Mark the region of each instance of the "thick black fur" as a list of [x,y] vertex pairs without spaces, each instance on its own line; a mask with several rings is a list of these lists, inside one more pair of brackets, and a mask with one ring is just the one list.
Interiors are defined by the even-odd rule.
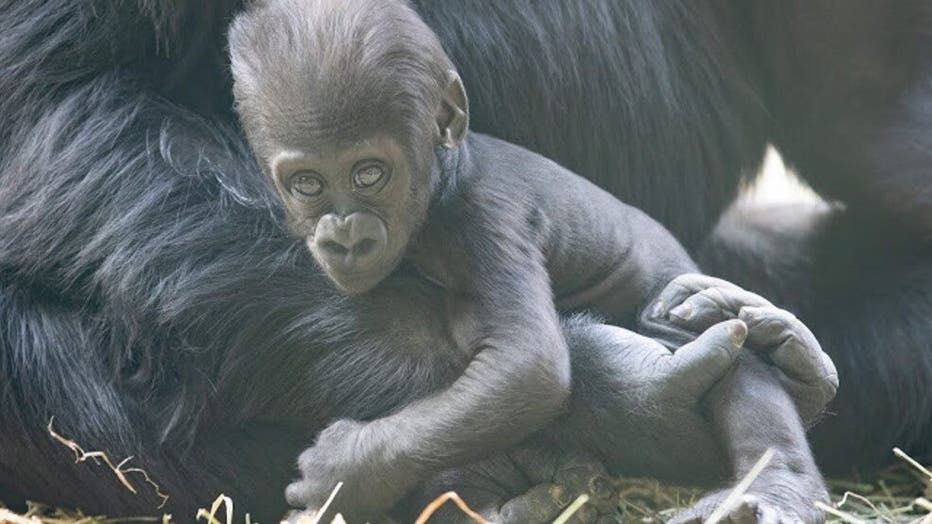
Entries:
[[[402,306],[431,319],[439,296],[430,286],[401,273],[388,284],[406,289],[407,303],[340,298],[283,230],[281,213],[262,187],[234,123],[223,49],[225,29],[237,2],[24,0],[0,6],[0,445],[0,499],[30,498],[111,513],[153,511],[155,496],[131,497],[102,467],[72,466],[69,452],[50,440],[44,428],[53,415],[57,431],[118,458],[134,454],[173,496],[172,512],[186,516],[224,490],[258,513],[276,513],[295,455],[324,423],[337,417],[370,418],[410,399],[416,390],[366,391],[353,385],[379,382],[381,373],[405,373],[439,387],[449,378],[429,353],[402,354],[412,336],[439,340],[442,328],[431,323],[374,325],[368,319],[389,318]],[[812,2],[555,2],[517,4],[488,1],[427,3],[420,8],[460,69],[475,107],[472,126],[552,157],[660,220],[690,248],[700,245],[736,191],[740,176],[754,171],[770,139],[823,195],[844,200],[848,208],[796,236],[798,262],[773,273],[759,226],[722,230],[706,247],[706,269],[791,303],[835,358],[843,382],[834,412],[815,433],[817,454],[829,469],[881,466],[895,443],[922,459],[930,456],[932,273],[925,241],[932,222],[926,181],[932,162],[932,57],[928,56],[932,9],[921,1],[845,4],[843,13]],[[396,357],[387,366],[367,362],[363,374],[335,373],[373,345]]]

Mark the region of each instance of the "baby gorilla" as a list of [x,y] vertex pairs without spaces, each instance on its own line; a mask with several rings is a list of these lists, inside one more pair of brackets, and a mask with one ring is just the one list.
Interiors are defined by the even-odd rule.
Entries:
[[[283,0],[263,3],[236,19],[229,34],[236,106],[250,145],[283,201],[292,231],[305,241],[316,262],[339,289],[348,294],[366,293],[402,265],[445,289],[447,330],[470,364],[451,386],[370,423],[339,422],[327,429],[302,459],[303,480],[288,487],[291,504],[318,507],[337,481],[346,481],[344,509],[360,520],[384,512],[420,482],[445,469],[474,461],[525,439],[561,414],[570,390],[569,354],[556,310],[592,310],[616,325],[635,325],[637,307],[657,297],[676,276],[696,271],[690,258],[666,230],[645,215],[543,157],[491,137],[468,133],[468,103],[462,82],[434,34],[406,4],[381,0]],[[745,471],[771,444],[793,465],[773,484],[791,492],[770,503],[783,512],[825,495],[822,481],[810,457],[799,418],[785,393],[749,395],[755,376],[771,377],[764,365],[749,364],[731,389],[712,401],[713,417],[730,446],[738,472]],[[748,334],[745,322],[730,319],[722,332],[730,335],[708,357],[732,360]],[[736,314],[742,305],[762,305],[725,285],[710,301]],[[745,412],[776,412],[765,425],[743,423],[734,415]],[[689,306],[686,296],[668,297],[659,310],[681,302],[680,318]],[[766,482],[751,494],[772,495]],[[666,333],[684,343],[683,334],[670,327]],[[379,457],[377,462],[355,460],[354,456]],[[624,451],[598,450],[601,455]]]

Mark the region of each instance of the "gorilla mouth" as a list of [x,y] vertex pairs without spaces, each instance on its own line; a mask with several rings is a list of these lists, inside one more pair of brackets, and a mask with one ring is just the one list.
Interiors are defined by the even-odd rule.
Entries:
[[327,268],[331,279],[340,290],[348,294],[361,294],[374,288],[393,273],[399,265],[404,255],[404,251],[400,251],[391,259],[387,259],[388,253],[383,253],[382,260],[371,269],[357,270],[341,270],[336,267]]

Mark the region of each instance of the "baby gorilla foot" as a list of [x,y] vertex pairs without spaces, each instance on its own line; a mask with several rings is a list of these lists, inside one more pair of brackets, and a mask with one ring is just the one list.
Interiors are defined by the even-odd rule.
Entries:
[[[784,511],[756,495],[750,494],[744,494],[732,509],[726,511],[717,522],[732,524],[794,524],[802,522],[809,522],[793,511]],[[669,522],[675,524],[700,524],[708,520],[723,502],[727,499],[728,491],[714,494],[700,500],[697,505],[681,513]]]
[[[780,467],[765,470],[754,482],[749,489],[720,514],[721,518],[718,522],[737,524],[822,524],[825,520],[824,513],[815,506],[814,501],[829,501],[828,494],[820,475],[794,472]],[[725,489],[705,496],[692,507],[680,513],[668,522],[676,524],[699,523],[705,522],[728,502],[733,489]]]
[[[571,487],[555,484],[540,484],[530,488],[527,492],[507,501],[495,512],[491,516],[491,522],[502,523],[549,523],[563,513],[584,492],[590,499],[575,510],[568,521],[575,524],[592,524],[599,523],[604,515],[599,509],[611,511],[617,506],[617,498],[615,494],[614,483],[605,478],[594,477],[589,480],[592,485],[587,488]],[[614,498],[614,503],[604,504]]]
[[825,521],[825,514],[815,506],[815,502],[829,502],[828,490],[822,477],[814,464],[777,450],[768,463],[747,490],[735,499],[730,497],[737,488],[722,489],[704,497],[695,505],[676,516],[670,522],[682,524],[706,522],[715,514],[716,522],[779,524],[820,524]]
[[549,481],[533,486],[525,492],[505,501],[497,510],[493,509],[489,515],[490,522],[505,524],[523,524],[550,523],[568,509],[580,496],[585,495],[588,500],[576,508],[567,522],[574,524],[601,524],[611,522],[618,506],[617,482],[609,477],[602,465],[586,457],[576,455],[562,458],[557,470]]
[[[516,450],[453,472],[449,472],[432,481],[431,491],[442,490],[455,491],[474,510],[490,522],[498,524],[539,524],[550,523],[570,507],[583,494],[589,499],[576,508],[567,522],[574,524],[606,524],[617,521],[615,517],[619,500],[616,480],[610,478],[602,464],[587,455],[579,453],[558,453],[542,447],[533,446],[526,449]],[[432,516],[430,522],[474,523],[472,519],[452,504],[446,504]]]

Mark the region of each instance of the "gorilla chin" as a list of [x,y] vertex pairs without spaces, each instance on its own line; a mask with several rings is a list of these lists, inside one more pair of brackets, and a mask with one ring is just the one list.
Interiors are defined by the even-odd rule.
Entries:
[[[388,277],[398,266],[402,257],[403,253],[397,254],[388,253],[387,249],[382,248],[380,253],[376,257],[372,257],[370,263],[364,264],[349,262],[345,264],[322,257],[316,255],[315,249],[311,249],[312,254],[327,276],[342,293],[349,295],[358,295],[363,294],[371,290]],[[309,238],[307,242],[308,246],[312,247],[313,239]]]
[[392,271],[377,270],[365,272],[355,272],[341,273],[333,271],[328,271],[327,273],[331,280],[340,291],[348,295],[359,295],[367,292],[374,288],[389,275]]

